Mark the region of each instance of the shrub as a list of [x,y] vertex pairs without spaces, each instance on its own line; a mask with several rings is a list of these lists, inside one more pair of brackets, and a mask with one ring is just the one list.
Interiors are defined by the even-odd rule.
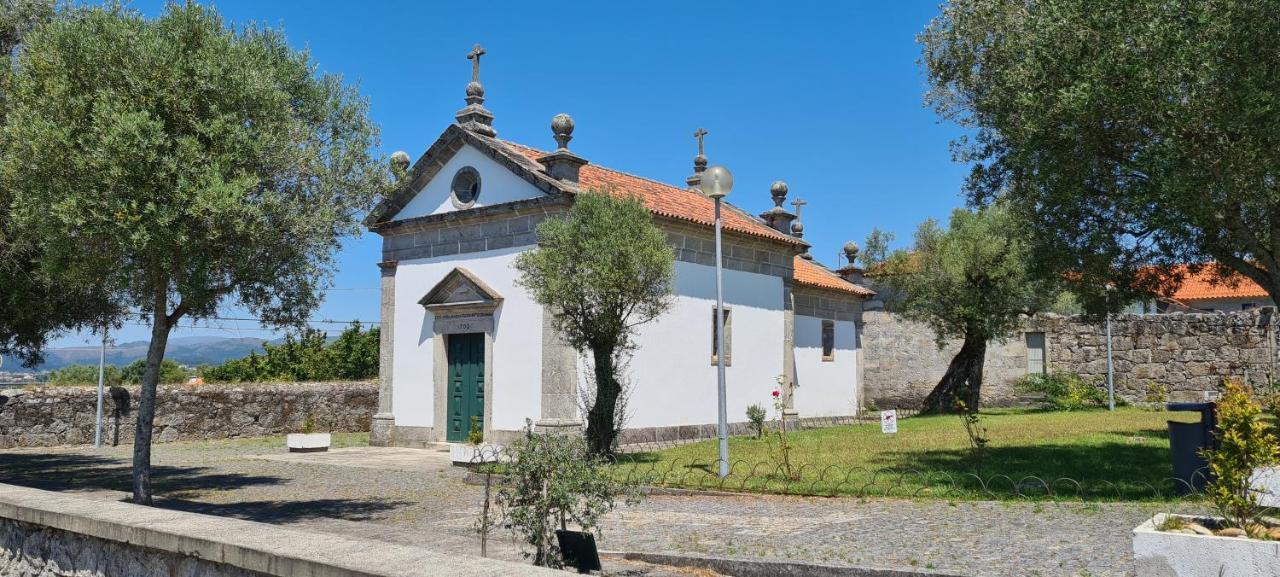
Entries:
[[1105,405],[1107,401],[1106,391],[1076,374],[1064,371],[1056,371],[1045,374],[1030,374],[1018,380],[1014,385],[1019,391],[1043,394],[1047,405],[1055,410],[1070,411]]
[[470,428],[467,437],[467,442],[472,445],[478,446],[482,443],[484,438],[483,431],[483,425],[479,416],[472,416],[471,419]]
[[755,434],[755,438],[759,439],[763,436],[765,428],[765,422],[767,418],[767,412],[760,404],[752,404],[746,408],[746,415],[750,426]]
[[616,507],[615,496],[625,494],[627,503],[638,502],[639,494],[634,485],[618,483],[609,473],[606,461],[590,452],[584,439],[576,436],[534,433],[530,424],[523,437],[509,445],[504,451],[508,481],[497,494],[496,502],[504,510],[504,525],[522,537],[535,550],[531,553],[525,552],[525,557],[532,557],[535,565],[559,568],[563,565],[554,530],[572,525],[583,531],[599,533],[599,518]]
[[1169,394],[1168,386],[1152,381],[1145,386],[1143,401],[1158,409],[1162,408],[1163,404],[1167,402]]
[[1211,480],[1206,489],[1214,507],[1223,518],[1225,526],[1245,529],[1257,523],[1266,509],[1260,505],[1258,492],[1252,489],[1251,477],[1256,468],[1272,464],[1277,460],[1277,440],[1258,418],[1262,410],[1246,386],[1239,381],[1229,380],[1224,382],[1223,394],[1217,405],[1219,423],[1216,449],[1206,452]]

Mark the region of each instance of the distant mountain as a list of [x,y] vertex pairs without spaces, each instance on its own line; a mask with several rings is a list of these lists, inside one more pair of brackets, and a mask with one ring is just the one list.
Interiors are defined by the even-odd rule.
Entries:
[[[181,364],[193,366],[202,364],[217,365],[229,359],[244,357],[255,351],[261,353],[263,343],[274,342],[252,337],[191,336],[169,338],[166,349],[166,357]],[[37,370],[52,370],[75,364],[98,364],[100,350],[97,346],[78,346],[72,347],[53,348],[46,350],[45,361]],[[145,357],[148,345],[148,341],[132,341],[108,347],[106,354],[106,363],[123,366]],[[19,360],[5,356],[3,366],[6,370],[19,370]]]

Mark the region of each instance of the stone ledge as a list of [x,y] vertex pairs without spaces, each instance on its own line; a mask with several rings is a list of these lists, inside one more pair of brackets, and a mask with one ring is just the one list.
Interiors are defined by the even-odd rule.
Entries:
[[0,518],[89,537],[110,542],[193,558],[248,571],[280,577],[438,577],[555,576],[563,572],[503,561],[467,556],[450,556],[420,548],[309,532],[249,521],[96,500],[0,483]]

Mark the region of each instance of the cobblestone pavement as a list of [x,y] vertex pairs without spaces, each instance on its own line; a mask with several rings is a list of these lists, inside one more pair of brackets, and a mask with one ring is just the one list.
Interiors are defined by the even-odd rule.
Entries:
[[[601,549],[794,561],[873,568],[944,572],[972,576],[1130,576],[1131,530],[1150,515],[1168,507],[1148,504],[1114,504],[871,500],[762,496],[651,496],[638,506],[621,509],[607,518]],[[464,484],[462,469],[369,468],[335,464],[353,455],[312,462],[245,457],[283,454],[281,438],[225,442],[164,444],[155,447],[156,490],[160,506],[308,528],[467,554],[479,553],[478,537],[472,532],[484,488]],[[79,492],[96,498],[121,499],[129,487],[127,447],[108,449],[53,449],[0,451],[0,482]],[[657,577],[679,572],[614,561],[609,568],[613,574]],[[490,556],[519,560],[519,546],[504,532],[490,540]]]

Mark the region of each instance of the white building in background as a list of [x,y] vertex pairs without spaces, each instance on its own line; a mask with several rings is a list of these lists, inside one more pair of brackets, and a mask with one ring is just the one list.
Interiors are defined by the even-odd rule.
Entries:
[[[715,291],[712,201],[695,191],[707,162],[700,145],[693,172],[683,188],[597,166],[567,150],[574,124],[565,114],[552,121],[557,150],[549,152],[498,139],[478,76],[479,50],[472,51],[473,78],[466,88],[466,107],[406,173],[397,192],[376,208],[365,223],[383,238],[381,381],[379,410],[373,425],[373,443],[406,446],[465,439],[473,421],[483,424],[486,439],[500,442],[523,429],[527,418],[543,431],[580,428],[579,390],[586,375],[581,357],[558,338],[547,314],[516,281],[515,257],[537,247],[536,225],[567,211],[579,191],[593,189],[640,196],[676,251],[673,308],[640,330],[637,349],[626,371],[631,387],[623,442],[713,436],[717,413],[715,352],[713,346]],[[723,213],[729,420],[742,422],[749,404],[769,406],[780,375],[792,411],[800,418],[855,415],[860,402],[860,332],[862,301],[875,294],[857,283],[862,272],[850,265],[835,273],[810,259],[797,216],[784,209],[788,187],[780,181],[771,187],[775,207],[758,218],[727,204]]]

